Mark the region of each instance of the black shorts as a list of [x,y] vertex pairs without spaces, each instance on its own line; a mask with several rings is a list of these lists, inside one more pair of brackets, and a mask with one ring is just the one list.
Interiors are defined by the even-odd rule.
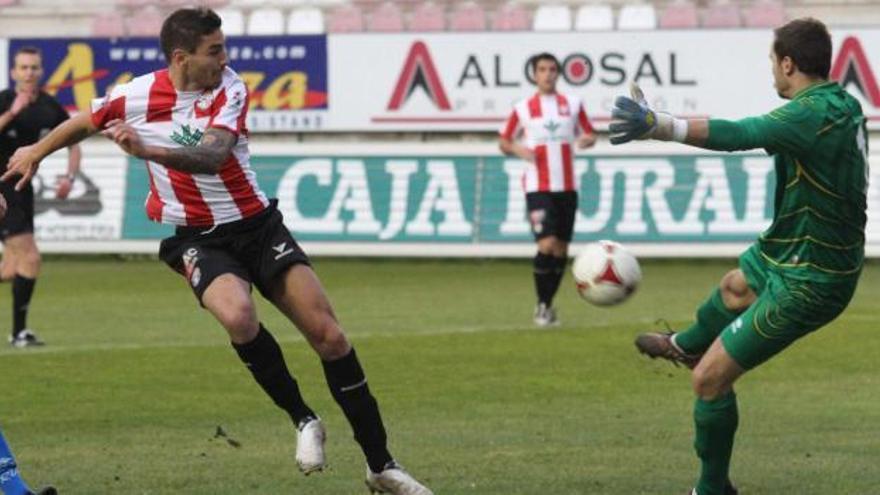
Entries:
[[186,278],[200,303],[205,290],[214,279],[223,274],[233,274],[256,286],[262,295],[269,300],[275,280],[292,266],[298,264],[310,264],[307,256],[296,242],[284,224],[282,215],[277,209],[277,203],[274,199],[266,210],[249,218],[212,227],[177,227],[175,235],[161,241],[159,256],[167,264]]
[[535,240],[539,240],[546,237],[554,236],[565,242],[571,242],[573,235],[573,230],[578,204],[578,194],[574,191],[564,192],[534,192],[525,194],[530,224]]
[[5,240],[6,238],[25,233],[33,233],[34,229],[34,191],[30,182],[22,191],[15,191],[16,180],[0,182],[0,193],[2,193],[7,203],[7,212],[4,218],[0,222],[0,240]]

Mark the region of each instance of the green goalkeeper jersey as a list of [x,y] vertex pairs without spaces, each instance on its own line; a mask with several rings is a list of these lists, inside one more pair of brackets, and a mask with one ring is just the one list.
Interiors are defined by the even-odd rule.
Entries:
[[766,262],[795,278],[823,281],[838,280],[842,277],[857,276],[863,263],[865,234],[868,173],[866,124],[859,102],[833,81],[813,85],[801,91],[787,104],[767,114],[738,121],[710,120],[707,148],[727,151],[764,148],[775,157],[776,186],[773,222],[758,238],[758,247]]

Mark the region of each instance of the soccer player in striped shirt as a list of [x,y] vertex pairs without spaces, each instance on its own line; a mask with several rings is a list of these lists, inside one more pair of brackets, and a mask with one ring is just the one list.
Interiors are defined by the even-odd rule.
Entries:
[[707,149],[729,151],[762,148],[774,156],[776,178],[775,209],[772,223],[740,257],[739,268],[728,272],[706,301],[697,310],[695,323],[683,332],[641,334],[635,342],[639,350],[653,358],[659,357],[692,367],[692,385],[697,397],[694,408],[695,448],[703,466],[693,495],[736,495],[728,473],[739,416],[733,385],[744,373],[764,363],[796,341],[826,325],[843,312],[852,298],[863,266],[868,178],[866,120],[858,101],[829,79],[832,49],[831,38],[824,24],[814,19],[798,19],[776,29],[770,53],[775,90],[790,102],[764,115],[733,121],[714,119],[680,119],[650,109],[636,86],[632,98],[617,98],[610,128],[613,145],[636,139],[654,139],[680,142]]
[[[556,88],[560,67],[558,60],[551,53],[542,53],[533,57],[530,62],[537,89],[535,94],[516,103],[508,119],[500,131],[499,146],[502,152],[509,156],[517,156],[528,163],[523,179],[530,224],[537,244],[537,253],[533,260],[533,270],[537,301],[534,317],[535,324],[542,327],[559,324],[558,317],[552,303],[564,273],[578,205],[578,186],[573,167],[573,148],[585,149],[595,145],[596,138],[582,102],[577,96],[559,93]],[[516,141],[522,134],[522,142]]]
[[228,65],[220,18],[210,9],[180,9],[169,16],[162,25],[160,42],[169,67],[116,86],[104,99],[94,101],[92,111],[75,117],[31,147],[18,149],[2,179],[10,180],[21,174],[16,187],[23,187],[32,177],[40,161],[51,152],[101,131],[128,153],[145,160],[150,176],[146,213],[151,220],[176,225],[175,235],[162,241],[159,257],[184,276],[203,307],[209,311],[227,331],[234,349],[267,394],[290,416],[298,432],[296,459],[300,469],[307,474],[324,468],[324,428],[320,419],[306,403],[286,365],[279,344],[258,319],[250,288],[254,286],[297,327],[320,357],[331,393],[345,414],[367,459],[367,486],[374,491],[399,495],[428,495],[432,493],[398,465],[388,450],[385,428],[357,356],[341,328],[309,260],[284,225],[281,213],[259,188],[249,164],[248,134],[245,123],[248,106],[247,87]]

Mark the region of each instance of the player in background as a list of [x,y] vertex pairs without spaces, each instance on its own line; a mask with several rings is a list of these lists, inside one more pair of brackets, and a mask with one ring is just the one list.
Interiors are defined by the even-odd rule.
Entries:
[[767,114],[736,121],[676,118],[650,109],[636,86],[632,98],[617,98],[610,128],[612,143],[619,144],[635,139],[672,140],[707,149],[729,151],[763,148],[774,157],[776,178],[775,209],[772,223],[740,257],[739,268],[728,272],[696,313],[696,322],[681,333],[647,333],[636,338],[637,349],[653,358],[659,357],[692,367],[692,385],[697,396],[694,409],[696,453],[703,463],[699,481],[691,494],[702,495],[736,494],[727,476],[739,417],[733,385],[740,376],[776,355],[797,340],[829,323],[846,308],[855,290],[863,264],[868,173],[866,123],[860,104],[836,83],[828,81],[832,50],[831,38],[824,24],[814,19],[798,19],[776,29],[769,57],[776,91],[789,102]]
[[162,241],[159,257],[185,277],[202,306],[227,330],[233,348],[268,396],[289,415],[297,430],[296,462],[306,475],[324,468],[324,428],[317,414],[307,405],[286,365],[279,344],[259,320],[251,293],[253,285],[300,330],[321,360],[330,390],[349,422],[367,460],[366,481],[370,490],[397,495],[428,495],[432,492],[409,475],[394,459],[388,449],[386,433],[378,407],[356,353],[343,332],[309,260],[284,225],[281,213],[259,188],[249,161],[248,131],[245,126],[248,103],[247,87],[228,65],[220,18],[210,9],[178,9],[164,21],[159,39],[169,67],[116,86],[104,99],[93,102],[92,114],[83,113],[56,129],[37,144],[17,151],[3,180],[17,179],[17,187],[24,187],[45,155],[101,131],[128,153],[145,160],[150,174],[147,214],[150,219],[176,226],[175,235]]
[[[8,205],[8,214],[0,223],[0,239],[4,244],[2,262],[0,266],[0,280],[12,280],[13,322],[9,343],[16,348],[43,345],[36,333],[27,328],[28,311],[35,284],[40,271],[41,259],[34,237],[34,192],[30,183],[19,192],[10,183],[1,183],[0,191],[6,198]],[[9,159],[18,148],[32,144],[68,118],[68,114],[55,98],[40,90],[39,84],[43,75],[42,58],[39,49],[32,47],[21,47],[14,53],[11,75],[16,87],[0,91],[0,170],[5,171]],[[56,186],[56,194],[59,199],[65,199],[68,195],[80,166],[81,153],[78,145],[74,144],[69,147],[68,173],[59,177]]]
[[[535,94],[516,103],[508,119],[500,131],[499,147],[505,155],[518,157],[528,163],[523,179],[530,225],[537,244],[537,253],[533,260],[533,272],[537,301],[534,317],[535,324],[542,327],[559,324],[557,314],[552,304],[564,273],[578,205],[578,187],[573,167],[574,147],[585,149],[595,145],[596,137],[580,97],[559,93],[556,87],[560,69],[559,61],[551,53],[541,53],[531,58],[530,63],[537,90]],[[520,133],[524,139],[518,141]]]
[[56,495],[57,492],[54,487],[46,487],[34,492],[30,490],[25,482],[21,478],[18,472],[18,468],[14,457],[1,430],[0,431],[0,491],[5,495]]

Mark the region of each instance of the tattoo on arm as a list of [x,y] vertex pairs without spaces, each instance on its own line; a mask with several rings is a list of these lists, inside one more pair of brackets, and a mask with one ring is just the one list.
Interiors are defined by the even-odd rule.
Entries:
[[182,172],[198,174],[217,174],[226,160],[237,140],[236,136],[232,133],[223,129],[211,128],[206,131],[197,146],[168,149],[162,158],[158,162],[168,167]]

